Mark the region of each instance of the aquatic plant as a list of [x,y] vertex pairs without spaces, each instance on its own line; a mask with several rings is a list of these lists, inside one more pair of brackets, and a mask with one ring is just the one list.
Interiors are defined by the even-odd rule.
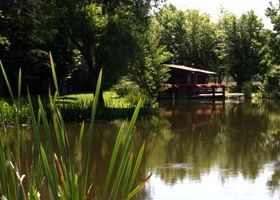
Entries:
[[[94,132],[94,121],[98,105],[98,96],[100,91],[102,76],[102,70],[99,76],[98,82],[92,104],[90,120],[87,131],[85,122],[81,122],[80,132],[76,139],[76,143],[74,147],[70,145],[68,132],[59,106],[56,100],[59,99],[59,92],[54,63],[50,53],[50,61],[55,89],[54,94],[49,93],[48,105],[50,109],[49,117],[46,113],[46,107],[39,96],[37,100],[38,110],[35,110],[34,104],[28,91],[28,100],[30,108],[30,116],[32,131],[32,137],[30,141],[23,140],[19,119],[19,105],[18,105],[2,63],[0,62],[2,72],[12,100],[15,125],[13,129],[15,136],[10,136],[8,132],[4,129],[0,131],[0,199],[7,199],[22,200],[31,199],[37,200],[42,199],[67,200],[71,199],[75,200],[94,199],[91,195],[94,189],[89,179],[89,163],[91,158],[90,147],[95,144],[92,140]],[[98,196],[93,196],[99,199],[132,199],[144,186],[147,179],[141,182],[137,181],[138,174],[144,152],[144,144],[135,157],[132,150],[134,136],[133,131],[137,116],[143,101],[140,100],[137,105],[128,128],[121,127],[118,134],[112,154],[107,175],[104,179],[104,186],[102,194]],[[21,71],[19,71],[17,100],[21,99]]]

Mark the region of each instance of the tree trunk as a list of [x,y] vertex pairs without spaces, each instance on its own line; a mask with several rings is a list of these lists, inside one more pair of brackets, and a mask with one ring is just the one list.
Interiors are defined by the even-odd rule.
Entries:
[[[101,69],[101,67],[100,66],[96,66],[94,60],[94,54],[92,48],[88,47],[86,47],[81,50],[81,53],[85,60],[87,64],[88,68],[88,82],[90,85],[90,90],[92,90],[94,94],[95,93],[98,79]],[[100,94],[98,99],[98,103],[101,108],[104,108],[105,106],[105,102],[104,102],[102,85],[101,83]]]
[[235,82],[237,83],[237,85],[236,90],[237,88],[237,92],[242,92],[242,89],[243,81],[239,80]]

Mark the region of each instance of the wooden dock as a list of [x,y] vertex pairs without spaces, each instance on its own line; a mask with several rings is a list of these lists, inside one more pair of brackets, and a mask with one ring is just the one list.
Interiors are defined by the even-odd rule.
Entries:
[[244,101],[244,94],[242,93],[226,93],[225,96],[225,100],[234,101]]
[[225,86],[221,84],[165,84],[164,87],[168,90],[161,94],[159,98],[180,99],[225,99]]

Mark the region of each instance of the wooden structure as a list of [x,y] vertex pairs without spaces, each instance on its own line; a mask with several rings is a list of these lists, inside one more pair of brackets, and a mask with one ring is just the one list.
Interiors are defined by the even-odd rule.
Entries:
[[164,86],[167,90],[159,97],[164,98],[220,98],[225,99],[225,85],[213,83],[209,83],[209,78],[214,76],[217,74],[211,71],[199,69],[182,65],[168,64],[164,66],[171,68],[170,69],[171,76],[169,80]]

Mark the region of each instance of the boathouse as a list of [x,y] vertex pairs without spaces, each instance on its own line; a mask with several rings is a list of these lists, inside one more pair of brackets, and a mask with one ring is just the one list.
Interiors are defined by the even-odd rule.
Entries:
[[[160,97],[167,98],[221,98],[225,98],[225,86],[222,84],[216,84],[215,78],[216,72],[205,70],[200,69],[183,65],[165,64],[166,67],[170,68],[170,72],[171,76],[168,82],[163,85],[167,89]],[[211,84],[209,81],[211,78]]]

